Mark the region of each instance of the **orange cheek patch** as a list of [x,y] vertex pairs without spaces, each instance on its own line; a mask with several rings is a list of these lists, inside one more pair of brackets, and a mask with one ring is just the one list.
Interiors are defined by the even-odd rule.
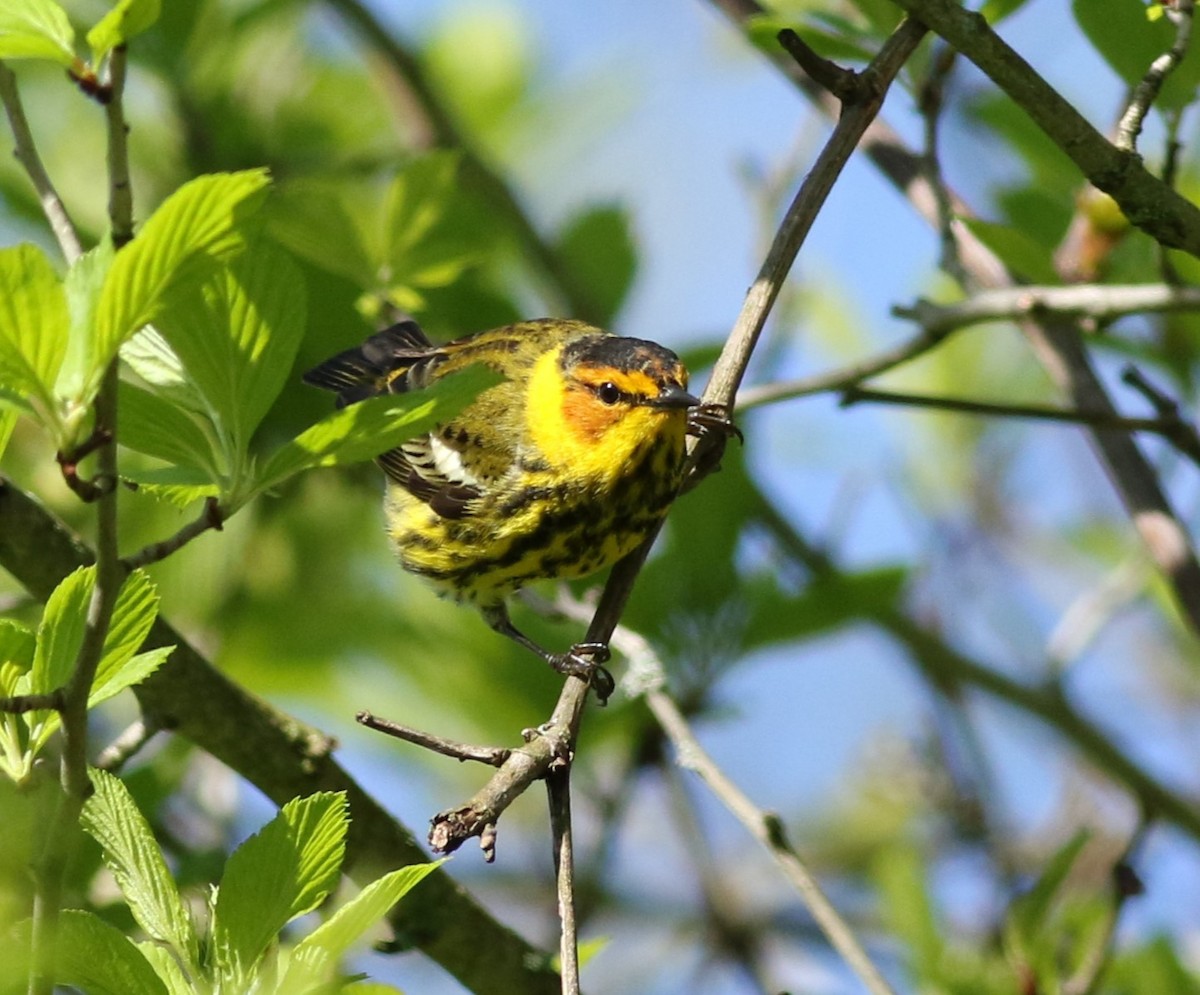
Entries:
[[615,406],[604,405],[588,390],[570,389],[566,392],[563,399],[562,411],[565,425],[580,439],[593,442],[598,440],[620,417],[620,410]]

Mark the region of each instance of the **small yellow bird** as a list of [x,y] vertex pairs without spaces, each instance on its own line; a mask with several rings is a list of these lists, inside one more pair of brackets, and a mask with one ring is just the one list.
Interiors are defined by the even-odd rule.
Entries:
[[[305,382],[337,393],[340,406],[382,393],[419,390],[474,363],[486,364],[507,378],[485,392],[451,421],[377,457],[389,480],[385,505],[389,536],[403,568],[429,580],[442,594],[477,607],[489,626],[540,656],[559,672],[590,678],[610,656],[604,643],[578,643],[565,653],[550,653],[513,627],[504,600],[533,580],[582,577],[612,564],[636,548],[665,514],[681,484],[689,410],[701,404],[687,389],[687,371],[673,352],[650,341],[615,336],[580,321],[542,318],[479,333],[440,346],[432,344],[414,321],[404,321],[370,337],[361,347],[342,352],[305,374]],[[728,420],[701,409],[697,421],[701,430]]]

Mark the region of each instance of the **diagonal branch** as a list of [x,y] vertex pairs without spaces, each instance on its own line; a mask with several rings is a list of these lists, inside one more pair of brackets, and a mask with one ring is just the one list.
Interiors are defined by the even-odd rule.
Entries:
[[1162,244],[1200,257],[1200,209],[1146,169],[1137,154],[1114,145],[991,29],[983,16],[949,0],[895,0],[908,14],[922,22],[961,52],[1023,109],[1045,134],[1062,150],[1093,185],[1111,196],[1131,223]]
[[15,75],[8,66],[0,61],[0,100],[3,104],[14,138],[16,157],[30,178],[50,227],[67,261],[73,262],[82,255],[83,249],[72,221],[38,154],[18,91]]

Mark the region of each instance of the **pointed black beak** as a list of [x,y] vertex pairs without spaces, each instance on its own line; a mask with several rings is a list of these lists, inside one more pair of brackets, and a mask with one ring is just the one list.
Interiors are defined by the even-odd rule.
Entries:
[[672,385],[665,388],[657,397],[647,399],[646,406],[668,409],[684,409],[698,406],[701,402],[700,399],[689,393],[681,387],[676,385]]

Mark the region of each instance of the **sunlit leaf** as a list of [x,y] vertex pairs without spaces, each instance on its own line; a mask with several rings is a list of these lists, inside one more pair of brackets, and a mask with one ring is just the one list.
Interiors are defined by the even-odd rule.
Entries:
[[170,402],[123,381],[120,386],[119,397],[121,420],[120,443],[129,448],[179,466],[205,473],[207,482],[215,482],[216,466],[212,445],[197,417]]
[[19,413],[17,409],[0,403],[0,458],[2,458],[19,418]]
[[23,244],[0,250],[0,386],[17,396],[24,395],[36,400],[41,414],[55,416],[57,406],[53,393],[53,386],[66,351],[69,322],[65,295],[62,284],[45,254],[32,244]]
[[329,980],[341,958],[406,894],[441,864],[438,862],[408,866],[389,873],[366,886],[358,895],[343,905],[311,933],[298,943],[291,953],[288,970],[280,982],[281,990],[300,991]]
[[106,235],[96,246],[74,261],[68,270],[64,282],[70,319],[70,330],[65,358],[59,373],[56,390],[60,397],[78,396],[86,376],[94,335],[96,310],[102,289],[115,255],[111,240]]
[[0,696],[8,696],[18,693],[18,681],[24,675],[28,673],[32,665],[36,644],[36,638],[33,632],[18,622],[8,619],[0,619]]
[[276,246],[260,236],[248,250],[187,295],[178,297],[171,311],[160,316],[157,327],[183,365],[189,380],[205,401],[232,450],[225,455],[231,463],[243,457],[251,437],[288,378],[304,327],[305,287],[292,260]]
[[168,948],[157,944],[152,941],[145,941],[137,944],[138,948],[153,968],[166,988],[167,995],[196,995],[196,990],[176,958]]
[[169,503],[184,510],[204,498],[221,495],[219,486],[213,483],[209,472],[179,465],[159,468],[122,468],[122,476],[137,486],[140,492]]
[[48,693],[65,684],[72,673],[83,638],[87,612],[95,577],[94,567],[81,567],[66,577],[53,591],[46,603],[38,633],[36,650],[31,671],[31,693]]
[[[157,617],[158,597],[155,587],[145,572],[138,569],[126,577],[118,594],[89,695],[89,708],[144,679],[166,659],[171,648],[162,648],[135,656]],[[62,722],[58,713],[49,713],[33,737],[34,750],[40,749]],[[86,594],[90,596],[94,570],[86,581]]]
[[65,10],[51,0],[6,0],[0,7],[0,59],[47,59],[69,68],[75,62],[74,33]]
[[169,307],[169,292],[189,289],[189,284],[210,274],[214,264],[245,247],[244,233],[239,226],[259,207],[270,178],[263,169],[243,172],[202,176],[182,186],[155,211],[132,242],[118,252],[104,282],[96,312],[95,335],[87,370],[90,384],[93,388],[102,370],[126,339]]
[[94,995],[168,995],[168,990],[141,950],[116,927],[90,912],[76,909],[66,909],[59,913],[58,924],[56,979],[57,983]]
[[314,909],[337,884],[344,855],[348,815],[344,793],[323,792],[288,802],[271,822],[237,848],[228,860],[217,894],[213,917],[213,949],[219,971],[226,978],[244,980],[269,944],[289,921]]
[[314,425],[273,454],[263,467],[256,488],[267,489],[296,473],[309,468],[349,464],[371,459],[412,437],[450,419],[484,390],[499,382],[500,376],[484,366],[466,368],[418,393],[380,396],[343,408]]
[[98,63],[111,49],[123,44],[152,25],[159,17],[162,0],[118,0],[117,4],[88,32],[86,40],[92,51],[94,63]]
[[198,942],[193,922],[179,895],[177,888],[150,827],[123,783],[117,778],[103,771],[93,770],[91,774],[95,792],[85,805],[81,817],[82,826],[101,846],[106,864],[112,872],[135,919],[150,937],[171,947],[185,965],[196,965]]

